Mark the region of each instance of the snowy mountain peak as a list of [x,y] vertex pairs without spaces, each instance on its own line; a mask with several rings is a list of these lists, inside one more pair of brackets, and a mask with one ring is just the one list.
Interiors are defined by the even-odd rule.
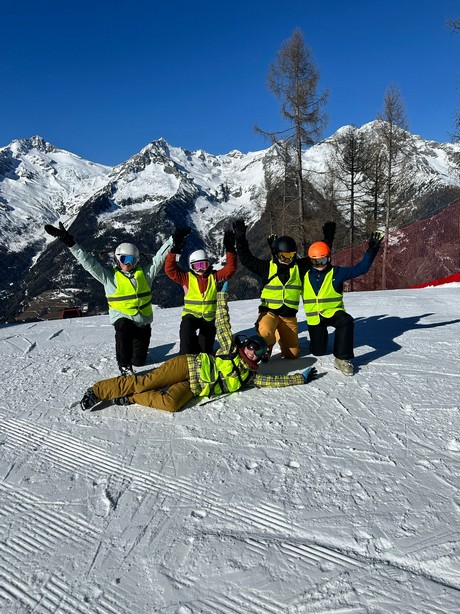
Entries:
[[36,135],[30,138],[15,140],[10,144],[10,148],[13,154],[18,155],[23,155],[28,153],[34,149],[41,152],[46,153],[50,153],[58,150],[57,148],[43,139],[41,136]]

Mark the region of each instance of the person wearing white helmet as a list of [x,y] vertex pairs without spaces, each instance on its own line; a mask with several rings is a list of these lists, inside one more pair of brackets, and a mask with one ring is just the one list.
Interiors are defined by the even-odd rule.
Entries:
[[163,244],[150,262],[145,261],[145,265],[140,266],[140,254],[137,246],[128,242],[120,243],[115,250],[115,266],[110,268],[102,265],[99,260],[76,243],[74,238],[60,222],[59,229],[50,225],[45,225],[45,231],[63,242],[81,265],[97,280],[103,284],[108,304],[110,321],[115,329],[116,360],[122,376],[134,374],[133,367],[142,367],[146,363],[151,333],[151,323],[153,318],[152,301],[152,284],[173,244],[172,236]]
[[180,327],[180,354],[196,354],[202,352],[212,354],[216,335],[216,328],[215,323],[217,299],[217,283],[231,278],[236,271],[237,261],[234,233],[230,230],[224,232],[223,242],[226,253],[226,265],[215,272],[211,266],[207,252],[202,249],[194,250],[188,257],[189,271],[184,271],[179,268],[177,261],[185,244],[186,237],[190,231],[189,226],[182,229],[176,229],[173,248],[166,258],[165,263],[165,272],[172,280],[181,285],[184,291],[184,307]]

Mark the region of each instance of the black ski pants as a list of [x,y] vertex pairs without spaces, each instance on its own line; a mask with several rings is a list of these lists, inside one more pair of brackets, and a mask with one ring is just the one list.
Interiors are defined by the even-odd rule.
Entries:
[[216,335],[216,330],[215,321],[210,321],[188,314],[182,317],[180,328],[180,354],[192,354],[203,353],[213,354],[213,348]]
[[320,316],[320,323],[316,325],[308,325],[308,329],[310,340],[310,351],[313,355],[318,356],[323,355],[327,353],[328,339],[328,327],[335,328],[333,351],[334,357],[341,359],[350,359],[354,357],[354,320],[352,316],[344,311],[338,311],[330,318],[325,318]]
[[151,328],[150,324],[143,326],[138,326],[131,320],[127,318],[119,318],[114,324],[115,329],[116,357],[119,367],[143,366],[146,364],[147,356],[151,334]]

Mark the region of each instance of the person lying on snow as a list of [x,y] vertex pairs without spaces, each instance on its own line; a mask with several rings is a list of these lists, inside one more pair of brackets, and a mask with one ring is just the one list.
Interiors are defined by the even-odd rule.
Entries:
[[245,336],[232,334],[228,306],[227,281],[220,290],[217,294],[217,307],[216,318],[217,338],[220,346],[215,355],[205,353],[181,355],[172,358],[143,376],[138,375],[111,378],[99,381],[87,390],[80,403],[82,410],[88,410],[102,400],[112,400],[115,405],[128,405],[134,403],[172,412],[178,411],[194,397],[207,397],[236,391],[249,387],[271,387],[275,388],[308,383],[317,377],[316,368],[310,367],[301,372],[289,375],[263,375],[256,372],[267,347],[266,343],[260,335]]

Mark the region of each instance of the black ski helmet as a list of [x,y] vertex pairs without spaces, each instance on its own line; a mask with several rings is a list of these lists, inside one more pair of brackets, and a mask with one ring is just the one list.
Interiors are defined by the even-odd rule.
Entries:
[[295,241],[292,237],[286,236],[281,236],[276,239],[272,246],[272,251],[274,255],[280,252],[297,252],[297,246]]
[[255,334],[248,337],[242,333],[234,335],[234,341],[237,348],[243,348],[248,346],[253,350],[257,358],[257,363],[261,360],[265,353],[267,349],[267,343],[265,339],[258,334]]

